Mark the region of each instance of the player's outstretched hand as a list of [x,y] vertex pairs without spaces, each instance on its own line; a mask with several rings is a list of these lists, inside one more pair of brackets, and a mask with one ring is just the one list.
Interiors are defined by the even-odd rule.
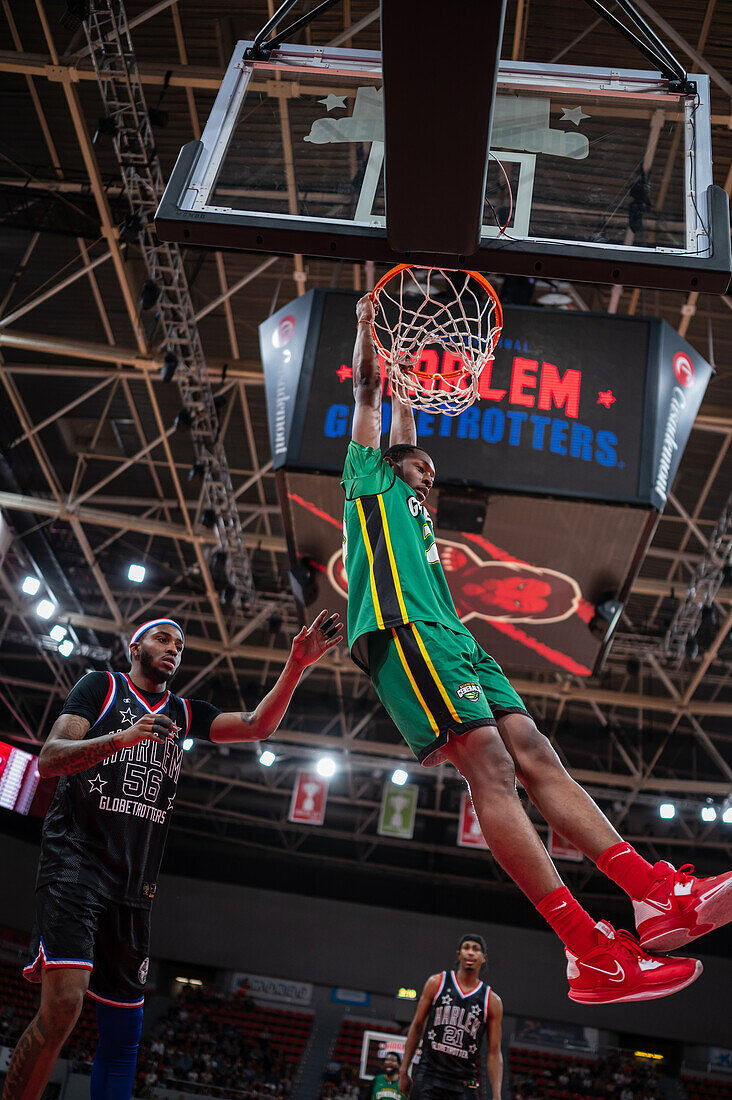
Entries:
[[120,748],[125,747],[132,747],[145,740],[150,740],[160,743],[165,743],[166,739],[174,737],[179,729],[169,717],[163,714],[146,714],[132,725],[121,730],[115,737],[115,745]]
[[371,297],[368,293],[358,301],[356,306],[357,322],[366,322],[373,323],[375,316],[375,306]]
[[297,636],[293,639],[291,653],[292,659],[303,668],[317,661],[329,650],[342,641],[343,637],[342,631],[343,627],[337,612],[329,616],[328,610],[323,610],[308,628],[303,627]]

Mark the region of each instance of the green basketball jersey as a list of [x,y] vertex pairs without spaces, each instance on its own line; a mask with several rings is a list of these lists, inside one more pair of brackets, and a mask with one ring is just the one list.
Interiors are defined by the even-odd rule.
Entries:
[[414,492],[384,460],[381,451],[350,441],[341,483],[345,491],[343,559],[348,581],[348,634],[352,658],[368,672],[366,646],[357,643],[370,632],[413,622],[437,622],[457,632],[469,633],[458,617],[439,558],[432,520]]
[[398,1078],[393,1082],[389,1082],[386,1076],[382,1074],[375,1076],[371,1096],[371,1100],[403,1100],[403,1097],[398,1088]]

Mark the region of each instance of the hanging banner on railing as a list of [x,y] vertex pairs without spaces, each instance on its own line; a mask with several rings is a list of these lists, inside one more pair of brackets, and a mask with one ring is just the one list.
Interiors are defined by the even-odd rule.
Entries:
[[385,785],[382,798],[381,808],[377,831],[381,835],[409,839],[413,837],[418,794],[418,786],[410,784],[399,786],[390,783]]
[[312,825],[322,825],[324,820],[328,789],[328,780],[309,770],[302,770],[298,772],[292,795],[289,813],[289,821],[298,823]]
[[458,829],[457,844],[462,847],[466,847],[487,849],[488,845],[483,836],[469,793],[466,791],[461,795],[460,813]]

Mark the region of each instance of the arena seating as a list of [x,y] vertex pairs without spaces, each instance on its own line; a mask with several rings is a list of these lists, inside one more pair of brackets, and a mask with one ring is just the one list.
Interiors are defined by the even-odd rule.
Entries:
[[[580,1100],[584,1097],[605,1100],[662,1100],[664,1094],[657,1080],[654,1065],[642,1061],[625,1052],[614,1050],[604,1053],[602,1057],[513,1045],[510,1052],[511,1078],[515,1100]],[[718,1100],[711,1097],[705,1097],[700,1100]]]
[[682,1082],[690,1100],[732,1100],[732,1079],[702,1075],[682,1073]]
[[[22,977],[20,965],[0,960],[0,1045],[12,1046],[35,1014],[39,1000],[39,986],[30,983]],[[75,1062],[92,1056],[97,1042],[97,1032],[95,1010],[92,1002],[86,999],[78,1022],[61,1055]]]

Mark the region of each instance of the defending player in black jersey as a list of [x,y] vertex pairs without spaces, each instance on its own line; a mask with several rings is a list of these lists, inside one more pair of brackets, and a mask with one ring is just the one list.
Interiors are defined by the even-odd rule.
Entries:
[[184,646],[183,629],[171,619],[155,619],[140,626],[130,639],[130,673],[89,672],[74,686],[40,753],[40,775],[61,777],[45,821],[37,879],[36,925],[25,977],[41,984],[41,1008],[19,1040],[7,1073],[3,1100],[35,1100],[42,1095],[60,1050],[78,1019],[85,992],[96,1001],[99,1040],[91,1080],[91,1100],[130,1100],[134,1078],[147,973],[150,913],[182,759],[182,744],[186,737],[218,743],[265,740],[277,729],[303,672],[341,640],[339,619],[323,611],[308,629],[303,628],[293,641],[288,661],[274,687],[251,713],[223,713],[207,702],[176,697],[166,687],[179,667]]
[[[501,999],[479,976],[486,961],[485,941],[481,935],[469,933],[462,937],[458,945],[457,970],[432,975],[425,985],[407,1036],[399,1081],[400,1091],[411,1100],[475,1100],[479,1094],[478,1086],[481,1046],[487,1035],[487,1071],[493,1100],[500,1100],[503,1071],[501,1048],[501,1025],[503,1010]],[[413,1082],[409,1077],[408,1070],[419,1044],[422,1037],[422,1054]]]

